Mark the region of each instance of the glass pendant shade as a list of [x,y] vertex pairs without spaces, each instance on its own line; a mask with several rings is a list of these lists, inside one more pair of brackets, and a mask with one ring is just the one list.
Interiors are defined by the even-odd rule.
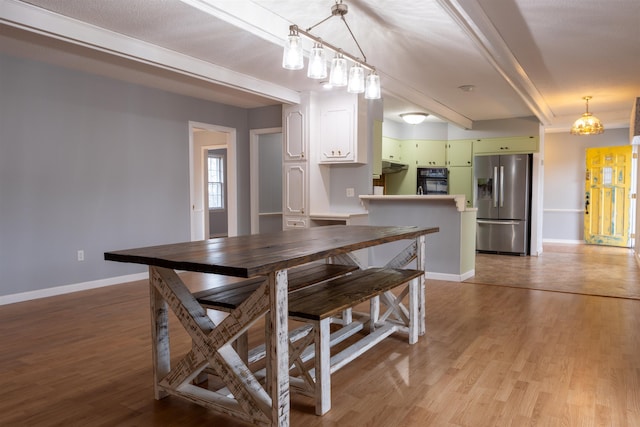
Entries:
[[367,99],[380,99],[381,97],[380,79],[378,75],[374,73],[370,73],[366,78],[365,97]]
[[602,134],[604,131],[604,127],[599,119],[590,113],[588,107],[588,103],[592,96],[582,97],[586,102],[586,112],[582,114],[580,118],[574,122],[573,126],[571,127],[570,134],[577,135],[591,135]]
[[304,68],[303,57],[303,51],[301,38],[298,34],[292,33],[287,37],[287,41],[285,43],[283,55],[283,60],[282,64],[283,68],[293,70],[298,70]]
[[351,67],[349,73],[347,91],[350,93],[363,93],[365,90],[365,82],[364,69],[358,62]]
[[599,119],[590,113],[583,113],[582,117],[575,121],[571,129],[570,133],[574,135],[591,135],[600,134],[604,132],[604,127]]
[[319,79],[323,79],[327,77],[327,68],[326,63],[325,52],[323,47],[320,43],[315,43],[311,51],[308,67],[307,74],[308,78]]
[[330,82],[333,86],[338,87],[346,86],[348,82],[348,70],[347,61],[341,53],[337,53],[333,59],[331,63]]

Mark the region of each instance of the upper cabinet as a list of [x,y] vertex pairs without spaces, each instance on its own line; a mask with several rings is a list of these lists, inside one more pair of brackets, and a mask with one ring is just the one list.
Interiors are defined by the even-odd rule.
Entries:
[[319,163],[327,164],[346,163],[367,163],[367,144],[371,130],[367,118],[367,102],[362,95],[346,94],[327,96],[320,98],[320,134]]
[[536,136],[524,136],[522,137],[514,137],[496,138],[478,139],[473,142],[473,154],[476,155],[492,154],[515,153],[535,153],[539,151],[539,138]]
[[448,142],[447,143],[447,167],[468,166],[472,166],[473,152],[473,140],[453,140]]
[[308,139],[309,107],[308,102],[297,105],[291,105],[283,108],[283,120],[284,124],[283,141],[283,157],[285,161],[305,161],[308,156]]
[[399,161],[402,160],[402,152],[401,141],[397,139],[386,137],[382,137],[382,159],[387,160]]
[[407,141],[407,143],[415,144],[416,151],[414,163],[409,162],[410,165],[413,164],[420,167],[446,166],[446,141],[436,140],[419,140],[417,141]]

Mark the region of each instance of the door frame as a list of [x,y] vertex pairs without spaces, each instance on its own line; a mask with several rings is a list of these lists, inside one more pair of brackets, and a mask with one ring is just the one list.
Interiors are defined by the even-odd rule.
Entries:
[[259,147],[258,147],[260,135],[282,133],[282,127],[276,127],[272,128],[250,129],[250,206],[251,228],[251,234],[255,234],[259,233],[259,167],[260,163],[259,154]]
[[[228,236],[234,236],[238,235],[238,219],[237,174],[237,129],[199,122],[188,121],[189,133],[189,180],[190,202],[189,206],[190,226],[190,235],[191,241],[202,240],[209,238],[205,234],[206,229],[204,216],[206,213],[199,215],[196,208],[206,206],[205,191],[198,191],[197,181],[203,182],[204,178],[203,156],[208,148],[227,148],[227,169],[226,173],[227,183],[227,206]],[[193,136],[196,128],[225,134],[226,140],[226,145],[214,145],[210,147],[196,146]]]

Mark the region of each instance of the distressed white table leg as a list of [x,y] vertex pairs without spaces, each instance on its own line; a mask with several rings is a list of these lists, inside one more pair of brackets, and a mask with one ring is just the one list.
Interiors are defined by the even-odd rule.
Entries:
[[420,277],[414,279],[409,282],[409,295],[408,299],[409,307],[409,344],[414,344],[418,341],[420,326],[419,318],[420,314],[419,305],[420,280]]
[[418,237],[416,241],[417,245],[416,251],[417,263],[417,269],[425,272],[418,280],[420,281],[418,293],[419,291],[418,308],[419,325],[418,334],[421,336],[426,333],[426,288],[425,283],[426,277],[426,255],[425,244],[426,236],[424,235]]
[[[159,386],[159,382],[170,372],[170,348],[168,322],[168,305],[150,281],[150,300],[152,356],[153,360],[154,392],[155,399],[158,400],[168,396],[167,392]],[[151,271],[154,267],[149,267],[149,276],[152,277]]]
[[326,318],[314,324],[315,358],[315,397],[316,401],[315,406],[316,415],[323,415],[331,409],[331,381],[330,362],[331,358],[330,351],[330,318]]
[[269,275],[269,295],[270,309],[267,320],[270,326],[270,335],[268,339],[268,352],[270,356],[268,360],[267,371],[267,380],[270,384],[270,390],[268,390],[272,400],[272,424],[282,427],[289,426],[290,409],[289,394],[289,366],[288,343],[288,283],[286,270],[281,270]]

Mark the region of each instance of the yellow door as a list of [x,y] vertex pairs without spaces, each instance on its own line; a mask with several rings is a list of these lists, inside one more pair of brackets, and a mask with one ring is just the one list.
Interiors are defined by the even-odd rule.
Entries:
[[586,162],[584,231],[585,243],[604,245],[630,247],[630,226],[631,222],[630,213],[632,154],[632,145],[627,146],[591,148],[587,149]]

